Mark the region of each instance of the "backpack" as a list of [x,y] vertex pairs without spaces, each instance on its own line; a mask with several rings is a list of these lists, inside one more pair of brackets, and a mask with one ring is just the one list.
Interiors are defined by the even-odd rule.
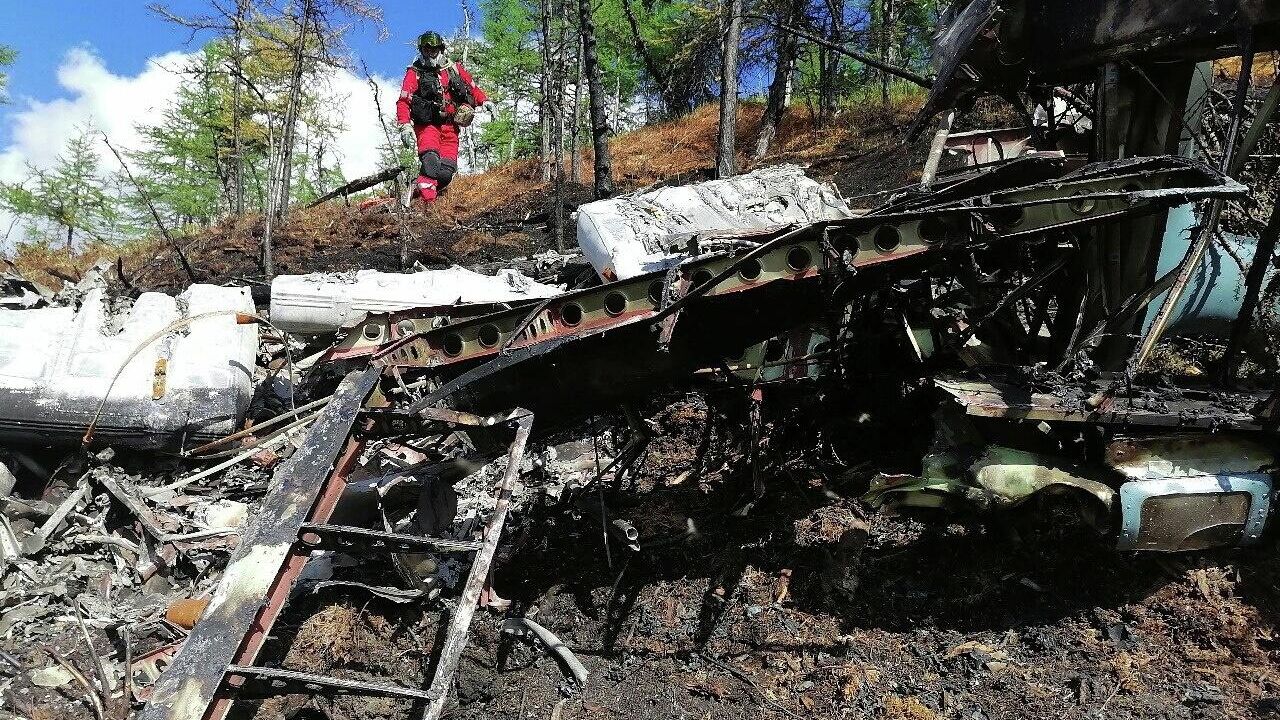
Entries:
[[[446,112],[446,88],[442,86],[437,69],[425,68],[415,61],[413,68],[417,73],[419,86],[410,100],[410,116],[414,123],[429,125],[440,125],[451,120],[452,112]],[[449,103],[455,106],[463,103],[474,106],[474,98],[469,86],[462,78],[456,64],[450,64],[447,68],[449,80],[447,90]]]

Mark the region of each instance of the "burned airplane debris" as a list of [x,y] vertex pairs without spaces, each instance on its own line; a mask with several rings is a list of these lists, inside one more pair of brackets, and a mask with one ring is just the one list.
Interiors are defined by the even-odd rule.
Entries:
[[194,285],[177,298],[158,293],[143,293],[125,311],[110,307],[103,287],[88,291],[78,309],[67,306],[0,311],[0,438],[15,442],[37,442],[59,437],[66,443],[76,443],[91,425],[100,440],[145,447],[177,446],[185,440],[213,439],[234,431],[245,415],[251,397],[258,342],[257,325],[236,323],[237,314],[255,311],[246,289]]
[[[891,367],[897,378],[891,385],[903,407],[952,407],[951,443],[925,460],[923,475],[882,475],[870,481],[869,502],[896,507],[1013,508],[1036,496],[1077,497],[1083,514],[1122,549],[1173,550],[1256,542],[1270,508],[1272,453],[1254,395],[1126,385],[1098,373],[999,376],[996,365],[1019,366],[1057,350],[1067,360],[1087,347],[1088,337],[1053,338],[1054,318],[1014,313],[1044,299],[1092,229],[1197,201],[1241,196],[1247,189],[1202,162],[1169,156],[1094,163],[1049,152],[940,174],[929,189],[903,188],[878,207],[844,218],[735,232],[718,229],[693,237],[670,267],[555,295],[455,306],[449,303],[367,314],[320,357],[311,374],[344,378],[330,398],[316,379],[318,398],[265,422],[233,461],[306,431],[292,457],[277,469],[198,619],[149,688],[141,718],[224,718],[237,700],[287,694],[382,697],[417,703],[428,718],[444,713],[477,606],[503,607],[489,575],[517,478],[539,466],[524,456],[531,439],[547,437],[601,406],[635,401],[658,386],[747,387],[750,445],[781,447],[784,438],[763,439],[771,397],[786,398],[797,384],[826,406],[817,415],[855,413],[859,401],[843,390]],[[459,595],[433,673],[421,688],[255,664],[277,618],[305,585],[315,558],[368,553],[387,558],[404,587],[349,583],[400,603],[453,596],[441,582],[444,558],[475,556],[470,565],[450,564]],[[1189,460],[1161,443],[1163,429],[1198,429],[1260,434],[1246,464]],[[455,535],[458,499],[448,485],[414,476],[420,467],[467,462],[461,472],[495,479],[493,504]],[[607,473],[622,474],[642,454],[651,434],[637,417],[628,443],[564,493],[573,498]],[[381,498],[406,481],[422,493],[416,525],[389,521]],[[101,474],[96,480],[142,518],[150,512],[134,497],[158,498],[192,478],[157,488],[129,487]],[[383,524],[335,514],[356,487],[370,483]],[[621,552],[638,553],[655,543],[623,517],[604,524]],[[1014,420],[1039,423],[1029,446],[1000,427]],[[751,508],[767,490],[758,466],[744,507]],[[1072,447],[1107,442],[1107,463]],[[232,453],[207,443],[190,454]],[[157,529],[154,540],[172,543],[172,535]],[[752,465],[770,462],[762,449]],[[956,416],[975,426],[962,432]]]
[[[767,625],[794,596],[856,598],[867,589],[859,571],[911,565],[901,546],[873,547],[868,532],[887,516],[908,517],[927,552],[968,532],[919,530],[974,516],[1011,548],[1020,544],[1016,522],[1076,523],[1099,548],[1139,555],[1257,546],[1270,536],[1280,458],[1278,390],[1192,373],[1157,373],[1144,360],[1167,330],[1225,328],[1248,305],[1227,284],[1258,273],[1212,271],[1230,248],[1195,250],[1221,217],[1253,194],[1224,145],[1216,158],[1194,148],[1182,119],[1191,61],[1274,44],[1274,6],[1248,2],[1151,8],[1095,1],[1066,23],[1064,6],[975,0],[955,9],[939,40],[937,81],[913,131],[945,114],[923,174],[859,208],[795,166],[582,205],[577,219],[584,258],[555,255],[556,272],[519,272],[500,263],[487,268],[275,277],[268,312],[256,309],[248,290],[197,285],[177,298],[147,292],[128,302],[98,289],[68,304],[17,275],[4,275],[0,344],[0,439],[85,440],[76,458],[0,448],[0,558],[41,601],[14,600],[0,627],[67,614],[50,566],[73,566],[75,590],[100,584],[138,607],[114,610],[88,589],[66,607],[144,630],[148,642],[125,659],[123,701],[83,677],[89,705],[104,718],[115,701],[145,720],[218,720],[255,713],[262,698],[307,697],[282,717],[325,712],[315,698],[379,697],[408,716],[438,719],[474,693],[474,656],[550,653],[557,693],[576,699],[605,674],[526,598],[506,599],[508,567],[538,559],[522,580],[575,563],[561,545],[600,544],[603,588],[571,598],[611,633],[600,656],[611,653],[639,589],[627,576],[648,563],[655,577],[681,576],[697,543],[755,544],[732,523],[772,512],[780,484],[794,485],[805,509],[784,519],[796,536],[750,595],[730,573],[710,575],[697,612],[673,591],[643,621],[641,648],[682,667],[734,676],[767,706],[772,697],[710,647],[720,608],[734,607],[763,647],[822,647],[789,620]],[[277,638],[302,632],[295,617],[331,595],[423,611],[386,634],[414,647],[381,661],[296,663]],[[1023,127],[950,133],[955,114],[982,91],[1039,104]],[[618,501],[637,490],[640,468],[675,426],[692,439],[664,461],[662,512]],[[975,640],[948,637],[936,661],[998,673],[1010,655]],[[29,679],[37,687],[71,687],[75,677],[55,655]],[[1060,599],[1027,574],[1008,583],[1058,614]],[[845,666],[839,691],[846,701],[877,681],[860,666]],[[154,475],[131,472],[134,451],[173,450]],[[669,652],[657,637],[688,625],[695,649]],[[725,527],[704,528],[683,505],[713,504]],[[666,392],[681,395],[658,422],[645,403]],[[78,544],[104,549],[102,566],[72,560]],[[1107,619],[1105,642],[1122,648],[1128,631]],[[830,621],[832,642],[851,646],[844,618]],[[1138,100],[1178,85],[1170,107]],[[1158,59],[1164,76],[1136,81]],[[540,640],[513,652],[512,636]],[[797,686],[818,671],[796,667]],[[919,573],[951,572],[942,562]]]
[[[305,519],[294,501],[291,522],[270,522],[279,542],[253,542],[249,548],[331,548],[477,550],[478,555],[428,692],[251,667],[254,650],[298,572],[296,561],[254,562],[260,589],[209,606],[245,616],[231,627],[207,612],[158,684],[144,717],[222,717],[230,690],[273,684],[281,691],[387,694],[424,701],[430,718],[441,713],[502,524],[504,501],[531,431],[542,433],[601,404],[631,400],[657,385],[701,377],[708,382],[741,381],[737,372],[818,359],[819,371],[801,376],[822,384],[848,357],[839,328],[822,331],[823,317],[852,317],[859,299],[893,289],[935,298],[935,290],[902,285],[912,277],[946,278],[958,255],[978,253],[1029,237],[1059,234],[1065,240],[1047,244],[1052,256],[1073,253],[1072,232],[1201,199],[1240,196],[1246,189],[1201,163],[1169,157],[1081,165],[1062,157],[1030,157],[942,176],[929,191],[907,189],[880,207],[858,217],[707,238],[736,240],[702,253],[697,237],[689,257],[665,269],[485,314],[446,319],[420,312],[374,314],[350,331],[345,348],[328,359],[337,367],[363,367],[358,393],[340,389],[299,451],[312,465],[307,484],[326,498],[342,483],[363,441],[352,440],[328,481],[318,475],[344,443],[321,428],[357,428],[356,434],[446,438],[450,429],[500,427],[522,417],[484,544],[457,546],[437,539],[322,525],[330,500]],[[1015,449],[990,450],[973,465],[975,491],[1001,506],[1054,487],[1086,492],[1099,506],[1098,517],[1122,511],[1120,547],[1180,549],[1231,537],[1232,522],[1241,528],[1233,542],[1249,543],[1269,505],[1269,482],[1242,476],[1221,496],[1203,496],[1217,507],[1211,527],[1183,528],[1204,507],[1167,504],[1166,497],[1203,486],[1192,476],[1163,489],[1120,482],[1118,490],[1093,471],[1056,469],[1046,456]],[[972,415],[1089,423],[1098,428],[1187,424],[1180,412],[1110,397],[1090,411],[1088,401],[1040,400],[1047,409],[972,399],[981,393],[971,381],[940,382]],[[999,298],[956,338],[955,318],[943,314],[911,336],[922,368],[953,344],[988,337],[986,323],[998,324],[1011,302]],[[881,494],[928,491],[924,486],[884,485]],[[534,414],[503,414],[514,396]],[[277,471],[276,487],[286,487],[294,463]],[[782,338],[802,326],[812,328],[787,344]],[[1013,394],[990,386],[993,398]],[[573,367],[571,391],[563,369]],[[252,613],[268,615],[245,625]]]

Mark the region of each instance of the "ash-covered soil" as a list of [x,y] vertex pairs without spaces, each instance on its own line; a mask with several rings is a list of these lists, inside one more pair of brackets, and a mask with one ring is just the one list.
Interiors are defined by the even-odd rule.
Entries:
[[[508,613],[479,612],[458,677],[454,718],[754,718],[760,717],[995,718],[1254,718],[1280,716],[1277,653],[1278,569],[1274,540],[1255,550],[1169,556],[1121,554],[1068,512],[1047,505],[997,517],[905,517],[869,512],[855,500],[858,477],[831,477],[799,460],[768,476],[765,496],[742,518],[729,513],[751,495],[746,460],[711,443],[699,451],[707,412],[698,395],[658,401],[650,409],[660,431],[634,476],[570,504],[549,501],[512,518],[497,563],[495,589],[514,603]],[[357,678],[392,678],[418,687],[443,632],[440,611],[352,594],[305,601],[278,626],[273,655],[287,667]],[[419,709],[398,700],[278,698],[257,709],[257,717],[414,718]],[[543,648],[497,632],[504,615],[528,615],[557,635],[592,672],[586,688],[578,688]],[[609,517],[630,519],[642,534],[639,552],[602,540],[601,501]],[[370,564],[361,573],[393,581],[384,565]]]

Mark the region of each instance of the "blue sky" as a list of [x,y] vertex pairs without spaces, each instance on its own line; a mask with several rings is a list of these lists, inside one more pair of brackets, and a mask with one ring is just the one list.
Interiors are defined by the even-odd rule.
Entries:
[[[72,94],[57,81],[58,70],[70,50],[87,47],[116,76],[136,76],[146,69],[148,58],[177,50],[191,50],[200,46],[204,38],[190,39],[190,31],[168,24],[146,9],[147,1],[126,1],[0,0],[0,43],[18,48],[19,60],[10,70],[9,93],[15,103],[0,108],[0,148],[10,142],[12,131],[11,114],[20,111],[26,99],[46,102]],[[437,29],[448,35],[463,22],[459,3],[451,0],[401,0],[378,3],[383,7],[390,38],[380,43],[373,28],[361,28],[350,35],[347,41],[375,74],[396,78],[412,56],[412,40],[425,29]],[[191,15],[207,12],[207,4],[196,0],[171,0],[167,3],[178,15]]]

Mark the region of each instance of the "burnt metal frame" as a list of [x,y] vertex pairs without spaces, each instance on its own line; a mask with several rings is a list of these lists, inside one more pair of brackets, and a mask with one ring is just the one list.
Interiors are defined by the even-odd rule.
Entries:
[[[825,239],[850,249],[856,246],[855,267],[896,260],[949,245],[945,242],[928,243],[915,236],[915,224],[928,217],[947,217],[953,225],[968,224],[974,216],[993,220],[981,224],[974,242],[986,242],[1153,211],[1192,198],[1240,195],[1246,189],[1202,164],[1175,158],[1145,158],[1137,160],[1098,164],[1044,182],[957,198],[930,207],[924,198],[910,198],[887,205],[884,211],[851,220],[826,222],[774,233],[772,238],[744,254],[715,253],[683,263],[681,274],[687,278],[701,271],[712,276],[669,304],[666,299],[586,327],[565,327],[555,321],[556,306],[599,298],[628,287],[631,295],[652,284],[662,282],[663,271],[560,296],[544,311],[551,319],[544,335],[509,344],[508,361],[537,356],[553,349],[546,344],[554,339],[586,337],[636,322],[660,321],[698,297],[745,291],[773,282],[804,280],[816,276],[829,260],[820,243]],[[478,360],[499,353],[496,347],[483,347],[462,338],[476,333],[481,326],[492,325],[509,340],[512,336],[500,326],[527,318],[528,312],[522,309],[472,318],[438,328],[414,333],[384,346],[373,356],[376,363],[402,367],[430,368]],[[804,247],[812,261],[806,270],[748,282],[725,283],[746,261],[790,252],[790,246]],[[995,220],[1001,212],[1054,206],[1053,216],[1002,229]],[[885,226],[896,226],[912,236],[888,252],[874,247],[873,235]],[[969,174],[967,179],[945,188],[940,194],[953,196],[982,177]],[[440,349],[450,334],[463,347],[451,355]],[[1020,159],[1007,164],[1031,168],[1049,161]],[[454,388],[490,374],[496,369],[472,375]],[[1070,205],[1092,203],[1089,211],[1071,211]],[[1181,182],[1183,187],[1151,187],[1162,182]],[[427,406],[450,393],[438,392]],[[387,317],[369,319],[369,323],[386,323]],[[1127,190],[1123,186],[1136,184],[1141,189]]]
[[[206,612],[155,685],[139,720],[224,720],[242,687],[272,694],[306,691],[408,698],[427,702],[426,717],[435,718],[442,712],[505,521],[533,422],[532,414],[522,410],[486,417],[432,407],[423,415],[438,422],[485,427],[514,424],[517,430],[507,457],[507,467],[497,489],[498,503],[487,523],[482,543],[425,538],[326,524],[343,493],[347,477],[361,455],[366,441],[352,435],[362,408],[380,378],[380,368],[372,367],[347,375],[296,453],[277,471],[271,489],[248,527]],[[463,593],[453,617],[429,690],[328,677],[253,665],[313,548],[331,546],[344,549],[369,548],[379,552],[432,549],[456,552],[476,551]]]
[[304,523],[299,530],[300,543],[314,550],[408,553],[429,551],[444,552],[469,552],[477,550],[481,546],[478,542],[453,540],[379,531],[356,527],[315,523]]
[[360,408],[378,380],[378,370],[371,368],[348,375],[307,435],[301,448],[276,471],[270,490],[247,526],[208,608],[153,689],[150,700],[138,715],[139,720],[222,720],[232,704],[227,675],[229,666],[252,664],[267,637],[310,553],[297,548],[298,532],[305,521],[324,522],[340,499],[347,475],[354,467],[365,442],[351,436]]
[[[530,337],[522,344],[497,357],[471,369],[404,409],[432,421],[478,426],[515,423],[516,435],[498,491],[498,504],[487,526],[430,684],[425,720],[440,717],[509,508],[511,494],[532,426],[532,414],[519,410],[504,415],[485,417],[432,406],[459,388],[527,359],[543,355],[573,341],[636,322],[660,323],[697,298],[741,291],[763,283],[744,282],[728,288],[719,287],[748,261],[802,247],[808,252],[805,268],[794,268],[771,281],[815,279],[830,258],[825,248],[836,239],[848,252],[856,248],[854,267],[900,259],[953,243],[898,242],[891,248],[877,247],[873,236],[886,226],[900,227],[936,215],[972,223],[975,217],[985,221],[970,226],[976,243],[1143,212],[1189,198],[1239,194],[1244,189],[1199,164],[1162,161],[1106,164],[1044,182],[959,198],[965,182],[954,183],[939,192],[945,201],[931,205],[927,197],[907,198],[869,216],[778,231],[770,240],[742,254],[716,253],[687,261],[681,269],[682,283],[690,283],[699,270],[710,275],[671,303],[660,297],[659,307],[622,314],[585,331]],[[432,367],[442,364],[442,357],[428,356],[425,363],[407,362],[396,350],[463,327],[492,322],[497,315],[521,320],[530,314],[524,307],[435,330],[415,333],[377,351],[374,366],[348,375],[296,454],[279,471],[260,513],[247,529],[210,608],[161,679],[139,720],[222,720],[230,708],[238,682],[270,676],[273,671],[249,671],[310,552],[304,537],[309,532],[319,542],[346,538],[395,545],[403,539],[387,533],[368,534],[321,526],[331,513],[365,442],[350,436],[360,411],[383,369],[402,367]],[[1097,215],[1000,228],[999,213],[1004,210],[1080,202],[1082,198],[1096,202]],[[1181,171],[1197,173],[1200,185],[1135,191],[1110,189],[1120,180],[1133,176],[1177,178]],[[604,297],[622,283],[559,297]],[[277,682],[318,685],[320,680],[276,673]],[[521,321],[521,328],[504,339],[507,347],[532,324]],[[643,276],[623,283],[650,284],[654,277]],[[1120,199],[1124,204],[1107,210],[1101,204]],[[479,352],[456,360],[475,360],[490,352]],[[360,683],[333,681],[353,690]],[[1070,188],[1088,186],[1089,192],[1072,192]]]
[[[530,314],[524,308],[479,317],[410,335],[385,346],[375,354],[375,362],[395,368],[433,369],[484,359],[402,410],[409,414],[419,413],[472,384],[522,362],[546,355],[574,341],[637,323],[660,323],[659,350],[670,337],[668,324],[684,306],[702,296],[747,291],[771,282],[808,280],[834,268],[827,247],[858,250],[853,269],[953,245],[947,242],[903,241],[888,252],[874,247],[873,235],[886,226],[900,227],[930,217],[948,217],[953,225],[983,219],[972,232],[970,245],[1149,212],[1192,198],[1240,195],[1246,189],[1203,163],[1172,157],[1142,158],[1089,165],[1053,178],[1014,188],[991,187],[993,174],[1008,179],[1044,175],[1047,167],[1061,167],[1061,158],[1022,158],[978,172],[964,171],[935,192],[945,201],[930,205],[931,194],[909,193],[865,217],[774,231],[767,241],[742,254],[718,253],[684,261],[678,268],[682,286],[699,272],[710,276],[668,303],[671,271],[660,271],[596,288],[569,293],[539,305],[548,313],[559,312],[555,308],[588,297],[600,298],[622,286],[644,287],[661,282],[664,292],[655,302],[649,297],[649,308],[630,312],[586,328],[560,327],[553,318],[547,333],[511,347],[516,333],[507,334],[501,345],[511,348],[504,353],[493,348],[462,349],[451,358],[436,350],[448,332],[460,336],[469,329],[518,320],[517,332],[528,327]],[[745,263],[767,256],[784,255],[803,247],[809,256],[808,266],[791,274],[721,288]],[[1046,207],[1038,218],[1024,218],[1018,225],[1000,227],[1000,212]],[[371,318],[369,322],[386,322],[385,318]],[[405,350],[410,346],[417,348],[411,356]],[[918,234],[918,224],[909,229]]]

